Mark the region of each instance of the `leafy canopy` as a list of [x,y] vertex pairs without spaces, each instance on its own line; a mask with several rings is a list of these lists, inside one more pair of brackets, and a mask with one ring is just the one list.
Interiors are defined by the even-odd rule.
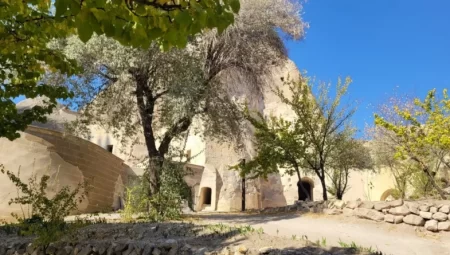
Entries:
[[[46,121],[45,115],[51,113],[56,105],[56,99],[67,99],[72,95],[59,86],[48,86],[39,80],[45,72],[57,70],[70,76],[78,71],[77,65],[58,51],[47,47],[48,43],[55,38],[64,38],[72,34],[77,34],[82,41],[86,42],[91,38],[94,32],[99,35],[105,35],[117,40],[122,44],[137,47],[148,47],[153,41],[157,41],[165,50],[174,46],[183,47],[187,44],[187,38],[205,28],[218,28],[219,33],[234,21],[234,14],[239,11],[240,5],[238,0],[200,0],[89,0],[0,0],[0,137],[6,137],[11,140],[19,137],[18,130],[23,130],[34,121]],[[12,99],[20,96],[31,98],[45,96],[47,100],[44,104],[22,112],[18,112]]]
[[442,164],[448,169],[450,165],[446,153],[450,147],[450,100],[448,96],[447,90],[443,90],[443,95],[441,99],[437,98],[435,90],[431,90],[424,100],[414,99],[415,108],[405,108],[395,107],[395,113],[404,121],[398,122],[392,122],[376,114],[375,117],[375,124],[392,132],[397,140],[397,144],[395,147],[395,157],[402,160],[410,160],[416,163],[426,175],[433,186],[443,199],[447,196],[435,179],[438,169],[431,167],[429,163],[433,158],[438,160],[438,165]]

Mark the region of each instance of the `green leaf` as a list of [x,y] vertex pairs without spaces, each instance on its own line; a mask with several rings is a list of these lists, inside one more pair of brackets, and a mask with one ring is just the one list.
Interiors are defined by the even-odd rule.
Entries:
[[89,15],[90,13],[86,11],[82,11],[77,17],[76,22],[77,29],[79,37],[81,41],[86,42],[90,39],[94,31],[92,27],[91,26],[90,19]]
[[67,9],[69,5],[68,0],[55,0],[55,7],[56,11],[55,13],[55,17],[60,17],[64,15],[67,10]]
[[231,2],[229,3],[231,7],[233,12],[236,13],[238,13],[240,9],[240,4],[239,0],[228,0]]

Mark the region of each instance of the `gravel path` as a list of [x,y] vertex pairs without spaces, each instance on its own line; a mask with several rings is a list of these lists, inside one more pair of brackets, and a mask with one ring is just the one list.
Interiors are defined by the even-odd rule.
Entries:
[[354,242],[364,247],[371,247],[376,248],[384,254],[401,255],[425,255],[429,254],[450,255],[450,233],[443,233],[435,234],[403,224],[395,225],[364,220],[351,217],[337,216],[329,216],[313,214],[301,215],[296,214],[282,215],[241,215],[237,214],[233,215],[227,214],[198,214],[199,218],[207,222],[216,223],[220,222],[231,224],[249,224],[256,228],[262,227],[267,234],[277,236],[286,236],[290,238],[294,235],[299,238],[305,235],[313,242],[319,239],[326,238],[327,245],[338,246],[340,240],[346,243]]

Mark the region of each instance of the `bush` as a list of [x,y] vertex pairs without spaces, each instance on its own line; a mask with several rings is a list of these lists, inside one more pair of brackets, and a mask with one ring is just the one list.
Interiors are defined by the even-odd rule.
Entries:
[[[16,187],[18,196],[10,200],[8,204],[17,204],[21,205],[22,211],[22,215],[12,214],[18,222],[19,230],[19,235],[32,235],[37,236],[33,244],[43,248],[44,254],[50,243],[57,241],[73,229],[72,227],[64,222],[64,218],[77,209],[77,205],[84,200],[87,194],[87,183],[79,183],[76,188],[72,190],[69,187],[65,186],[58,190],[54,196],[50,197],[47,193],[49,187],[48,183],[50,178],[48,175],[43,175],[39,180],[36,175],[28,179],[28,183],[24,183],[19,177],[20,173],[17,175],[9,171],[5,171],[4,167],[0,164],[0,171],[4,174],[6,174]],[[31,210],[26,213],[23,209],[23,205],[29,206]]]
[[185,171],[182,163],[174,163],[166,161],[163,166],[161,177],[161,187],[159,192],[148,198],[147,191],[148,185],[143,178],[137,185],[126,188],[126,199],[123,212],[122,210],[122,219],[127,222],[133,221],[133,215],[143,213],[148,220],[157,222],[180,219],[182,215],[182,205],[183,201],[188,201],[188,204],[191,209],[193,205],[191,189],[183,179],[189,173]]

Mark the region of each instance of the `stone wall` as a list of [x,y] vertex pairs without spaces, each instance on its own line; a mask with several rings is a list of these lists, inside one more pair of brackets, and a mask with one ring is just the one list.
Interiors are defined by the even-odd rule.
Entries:
[[395,201],[383,202],[357,201],[351,201],[347,202],[341,201],[336,201],[329,204],[328,208],[323,211],[328,214],[342,214],[349,216],[355,216],[360,218],[393,224],[399,224],[403,223],[408,225],[424,227],[426,230],[435,232],[440,231],[450,231],[450,201],[413,201],[393,200]]
[[[34,176],[40,177],[45,174],[51,176],[49,183],[54,191],[63,186],[75,187],[80,182],[87,180],[90,186],[88,197],[78,208],[80,212],[88,213],[118,209],[121,205],[121,197],[123,197],[124,186],[128,181],[129,177],[134,175],[128,166],[119,158],[100,147],[88,141],[56,131],[31,126],[14,141],[10,141],[4,138],[0,139],[0,164],[4,165],[7,170],[20,174],[20,178],[25,181]],[[7,179],[6,175],[0,175],[0,218],[8,219],[13,212],[22,214],[22,209],[29,210],[16,205],[8,205],[9,199],[18,196],[14,185]],[[53,191],[49,190],[50,196]]]

